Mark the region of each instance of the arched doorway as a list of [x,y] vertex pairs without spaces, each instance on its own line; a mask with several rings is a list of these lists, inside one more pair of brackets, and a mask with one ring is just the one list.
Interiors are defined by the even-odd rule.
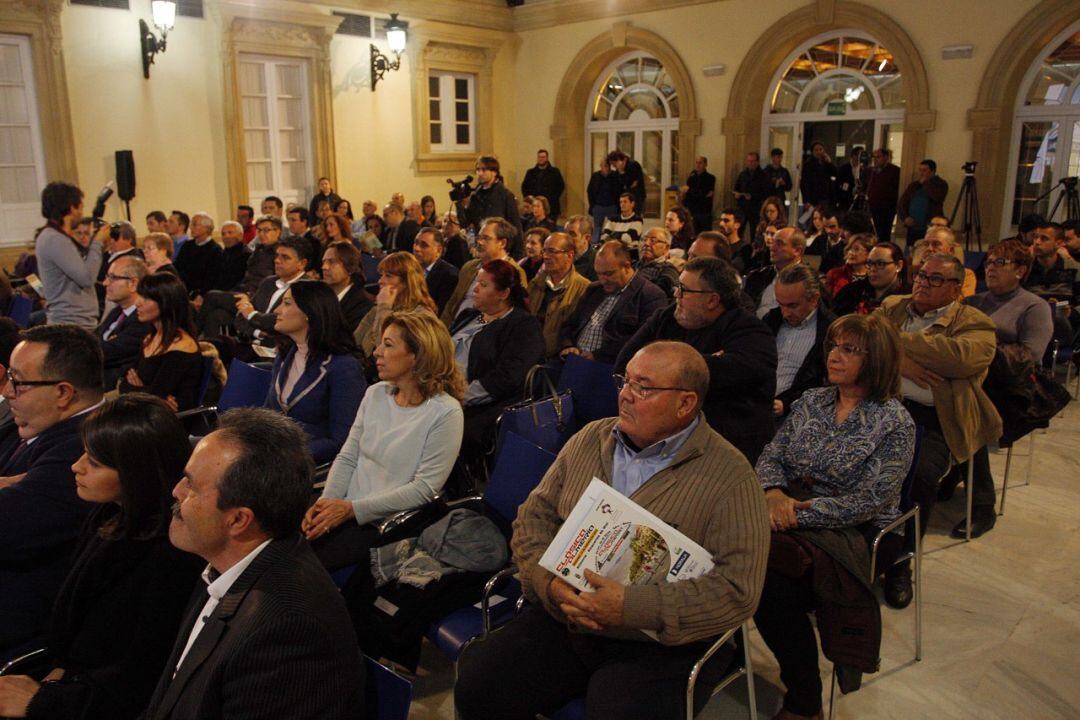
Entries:
[[1058,201],[1062,190],[1061,181],[1068,177],[1074,180],[1080,172],[1080,20],[1052,40],[1047,49],[1029,69],[1017,100],[1011,143],[1009,177],[1006,187],[1012,194],[1007,199],[1002,235],[1011,233],[1025,214],[1034,213],[1059,221],[1066,219],[1066,203]]
[[788,56],[775,75],[763,110],[761,145],[763,159],[771,148],[782,148],[797,190],[803,158],[809,157],[813,143],[823,142],[837,167],[849,160],[855,147],[867,149],[887,146],[898,160],[902,155],[905,102],[903,74],[891,51],[882,43],[857,30],[847,29],[822,34],[810,39]]
[[930,106],[929,83],[925,65],[912,39],[898,23],[881,10],[860,3],[843,0],[818,0],[780,18],[752,43],[751,48],[739,66],[729,97],[727,113],[722,124],[726,148],[726,164],[714,170],[718,180],[717,195],[728,198],[745,152],[768,146],[763,109],[771,107],[771,93],[778,85],[778,73],[782,76],[803,48],[818,39],[848,33],[855,37],[872,40],[888,50],[894,64],[902,73],[901,93],[903,98],[902,121],[896,129],[902,131],[902,146],[894,161],[905,168],[904,176],[909,177],[926,150],[926,136],[934,128],[936,113]]
[[595,167],[590,167],[591,155],[587,155],[588,144],[586,130],[601,83],[608,75],[611,67],[635,51],[656,60],[666,73],[678,102],[677,117],[667,119],[673,120],[671,173],[674,178],[682,178],[689,173],[694,155],[696,140],[702,131],[702,121],[698,116],[696,98],[686,65],[668,41],[654,33],[621,21],[586,44],[570,62],[560,85],[555,104],[551,135],[555,160],[569,181],[567,189],[567,213],[584,212],[587,208],[583,178],[587,179]]
[[587,185],[592,172],[608,152],[618,148],[642,164],[646,180],[645,206],[639,210],[646,219],[656,219],[660,216],[662,190],[677,179],[679,126],[679,97],[670,76],[659,60],[644,52],[634,51],[616,60],[601,75],[592,92],[593,100],[585,112],[586,148],[583,184]]

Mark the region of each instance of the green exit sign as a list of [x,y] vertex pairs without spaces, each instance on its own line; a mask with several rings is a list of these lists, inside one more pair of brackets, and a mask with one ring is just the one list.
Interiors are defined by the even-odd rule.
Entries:
[[832,116],[842,116],[846,114],[847,103],[843,100],[837,100],[827,102],[827,115]]

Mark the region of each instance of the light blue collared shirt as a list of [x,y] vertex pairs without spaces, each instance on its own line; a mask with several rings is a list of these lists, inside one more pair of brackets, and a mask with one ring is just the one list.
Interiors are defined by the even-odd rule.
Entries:
[[682,430],[639,451],[632,450],[628,439],[618,429],[617,424],[612,431],[615,441],[615,451],[613,460],[612,483],[614,488],[625,496],[630,497],[651,478],[672,464],[677,453],[701,422],[700,412],[690,425]]
[[778,359],[775,395],[779,395],[790,388],[807,355],[814,349],[817,329],[817,310],[815,310],[799,325],[794,327],[782,320],[776,339],[776,344]]

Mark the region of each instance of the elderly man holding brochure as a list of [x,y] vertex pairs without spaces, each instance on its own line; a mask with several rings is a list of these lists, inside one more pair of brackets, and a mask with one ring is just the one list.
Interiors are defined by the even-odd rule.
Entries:
[[[769,526],[764,500],[753,471],[744,456],[705,423],[700,409],[708,387],[709,371],[700,353],[684,343],[663,341],[644,346],[627,364],[625,377],[618,376],[620,416],[588,424],[567,443],[544,478],[521,507],[514,525],[512,548],[525,595],[533,603],[507,625],[468,647],[459,661],[454,703],[462,720],[493,718],[533,720],[538,713],[551,715],[570,700],[585,696],[588,718],[660,719],[684,716],[686,675],[712,639],[752,616],[760,596],[768,554]],[[593,592],[581,592],[540,565],[540,560],[594,477],[599,479],[710,553],[714,567],[697,578],[628,585],[585,571]],[[718,652],[703,671],[697,710],[708,700],[709,678],[722,676],[730,657]]]

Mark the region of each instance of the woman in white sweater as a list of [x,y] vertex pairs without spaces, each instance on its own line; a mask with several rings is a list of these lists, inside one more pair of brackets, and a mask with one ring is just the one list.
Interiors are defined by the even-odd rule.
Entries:
[[454,349],[448,331],[434,315],[424,310],[392,312],[382,323],[381,338],[374,351],[380,382],[368,388],[341,452],[334,460],[321,498],[308,510],[301,528],[329,571],[359,562],[367,563],[369,550],[379,537],[374,522],[400,511],[416,508],[433,499],[447,480],[459,452],[464,427],[460,399],[464,393],[464,381],[454,360]]

